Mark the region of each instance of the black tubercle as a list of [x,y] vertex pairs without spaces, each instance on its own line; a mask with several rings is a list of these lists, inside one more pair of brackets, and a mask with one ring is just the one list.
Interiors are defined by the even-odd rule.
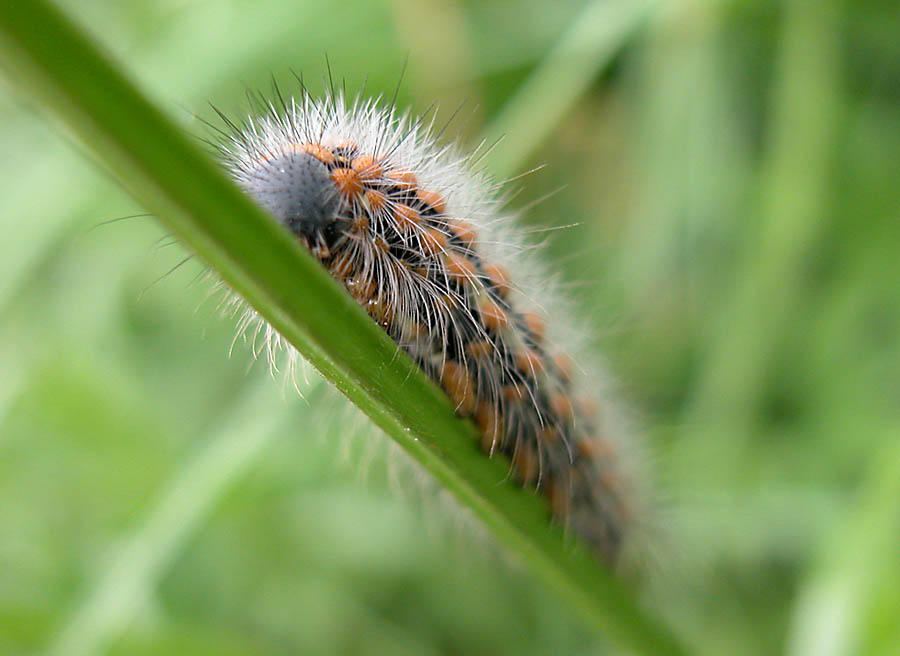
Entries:
[[329,175],[327,167],[316,158],[302,151],[290,151],[271,159],[261,162],[256,170],[249,173],[241,180],[242,185],[251,196],[282,223],[298,236],[311,238],[323,231],[335,221],[339,203],[339,194]]

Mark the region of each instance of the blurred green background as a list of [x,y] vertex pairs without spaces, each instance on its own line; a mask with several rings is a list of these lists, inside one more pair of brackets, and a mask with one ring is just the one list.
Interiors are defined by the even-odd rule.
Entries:
[[[423,112],[436,100],[439,124],[465,103],[446,131],[470,146],[505,135],[485,162],[501,179],[547,165],[510,185],[514,208],[535,204],[520,219],[548,249],[640,421],[659,488],[660,525],[649,541],[638,589],[647,606],[675,628],[697,654],[900,654],[900,293],[900,11],[894,2],[570,1],[346,0],[342,3],[194,0],[120,3],[68,0],[63,4],[191,134],[206,136],[210,101],[233,116],[245,112],[245,88],[268,88],[273,74],[290,90],[292,68],[321,90],[326,56],[346,88],[391,96],[408,55],[397,103]],[[0,77],[0,372],[0,654],[617,654],[505,557],[396,466],[396,456],[314,376],[300,377],[303,402],[239,341],[228,358],[234,331],[195,261],[171,271],[186,255],[149,217],[99,224],[143,211],[61,129],[51,129],[35,107]]]

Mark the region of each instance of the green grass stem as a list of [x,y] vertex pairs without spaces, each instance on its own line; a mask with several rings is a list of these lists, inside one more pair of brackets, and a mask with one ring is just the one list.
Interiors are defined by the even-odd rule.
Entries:
[[447,399],[303,249],[246,197],[188,137],[138,91],[80,30],[52,5],[40,0],[24,3],[12,2],[0,4],[0,60],[19,86],[43,103],[143,205],[254,307],[323,374],[491,528],[495,535],[556,593],[609,638],[643,654],[683,654],[671,633],[639,608],[627,591],[585,551],[567,544],[561,530],[549,526],[547,509],[539,496],[523,491],[507,479],[507,464],[480,455],[474,426],[455,417]]

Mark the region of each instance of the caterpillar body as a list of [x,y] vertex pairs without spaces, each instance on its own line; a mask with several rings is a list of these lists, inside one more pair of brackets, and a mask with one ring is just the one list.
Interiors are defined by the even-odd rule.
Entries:
[[406,353],[445,391],[459,414],[476,422],[485,454],[503,453],[510,459],[514,476],[524,486],[541,491],[548,500],[553,518],[581,537],[607,562],[615,562],[634,521],[634,473],[626,465],[624,440],[600,380],[589,380],[582,363],[556,345],[567,332],[565,311],[555,311],[552,286],[525,244],[509,233],[501,199],[485,175],[475,172],[471,158],[437,142],[431,127],[374,100],[347,101],[340,92],[315,99],[304,90],[301,97],[285,101],[279,93],[261,114],[238,123],[228,122],[231,131],[218,145],[221,157],[238,184],[296,236]]

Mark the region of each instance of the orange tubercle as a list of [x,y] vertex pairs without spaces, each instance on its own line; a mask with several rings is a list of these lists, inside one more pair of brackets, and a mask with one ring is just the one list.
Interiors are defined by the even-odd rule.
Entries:
[[495,264],[489,264],[484,266],[484,272],[490,282],[494,285],[501,296],[505,298],[511,289],[509,274],[503,267]]
[[364,195],[363,201],[370,211],[375,214],[382,212],[388,203],[388,199],[382,192],[375,190],[367,190]]
[[473,412],[475,404],[475,385],[464,366],[455,361],[448,360],[443,363],[440,372],[440,379],[441,385],[456,406],[457,411],[467,415]]
[[430,228],[423,231],[419,236],[421,244],[424,250],[433,257],[437,257],[440,254],[446,251],[448,245],[447,236],[442,232],[436,229]]
[[362,181],[369,182],[380,179],[385,171],[380,162],[370,155],[362,155],[352,160],[351,165],[352,170],[356,171]]
[[523,485],[532,485],[536,479],[539,472],[539,460],[532,448],[525,444],[520,443],[516,448],[513,455],[512,462],[520,480]]
[[399,187],[403,189],[411,189],[416,188],[418,183],[416,177],[412,172],[404,170],[394,170],[386,172],[385,177],[392,181]]
[[554,394],[550,400],[550,404],[553,411],[562,422],[567,423],[571,423],[574,419],[574,409],[572,401],[566,394]]
[[439,214],[443,214],[446,209],[446,204],[442,196],[435,192],[419,189],[417,193],[420,200],[426,205],[430,207]]
[[482,435],[481,446],[482,450],[487,453],[492,453],[502,439],[503,423],[502,419],[498,411],[491,405],[485,402],[481,402],[478,406],[475,416],[475,421]]
[[545,336],[546,326],[542,317],[537,312],[532,311],[523,313],[523,320],[528,331],[534,340],[539,344],[543,342]]
[[451,252],[447,252],[444,257],[444,261],[447,273],[452,278],[473,283],[477,278],[477,271],[474,264],[466,257],[457,253]]
[[291,147],[291,149],[301,152],[304,152],[314,157],[326,165],[331,165],[335,163],[335,158],[332,152],[328,149],[321,145],[312,143],[302,143]]
[[420,223],[420,215],[415,209],[404,204],[396,204],[393,209],[395,218],[397,222],[397,226],[399,231],[406,234],[410,234],[416,230]]
[[476,229],[468,222],[461,219],[454,219],[447,222],[447,226],[451,233],[461,241],[465,247],[471,249],[474,245],[477,235]]
[[490,331],[498,332],[506,328],[509,324],[509,318],[507,314],[496,302],[489,298],[482,299],[480,309],[481,317],[484,324]]
[[344,198],[352,200],[359,196],[363,191],[364,187],[358,173],[351,169],[343,168],[339,168],[331,171],[331,177],[336,186]]
[[475,341],[467,343],[465,347],[466,353],[471,357],[478,359],[488,359],[493,352],[493,345],[489,342],[485,340]]
[[528,377],[534,377],[543,370],[543,362],[540,356],[531,349],[526,348],[514,356],[517,367]]

